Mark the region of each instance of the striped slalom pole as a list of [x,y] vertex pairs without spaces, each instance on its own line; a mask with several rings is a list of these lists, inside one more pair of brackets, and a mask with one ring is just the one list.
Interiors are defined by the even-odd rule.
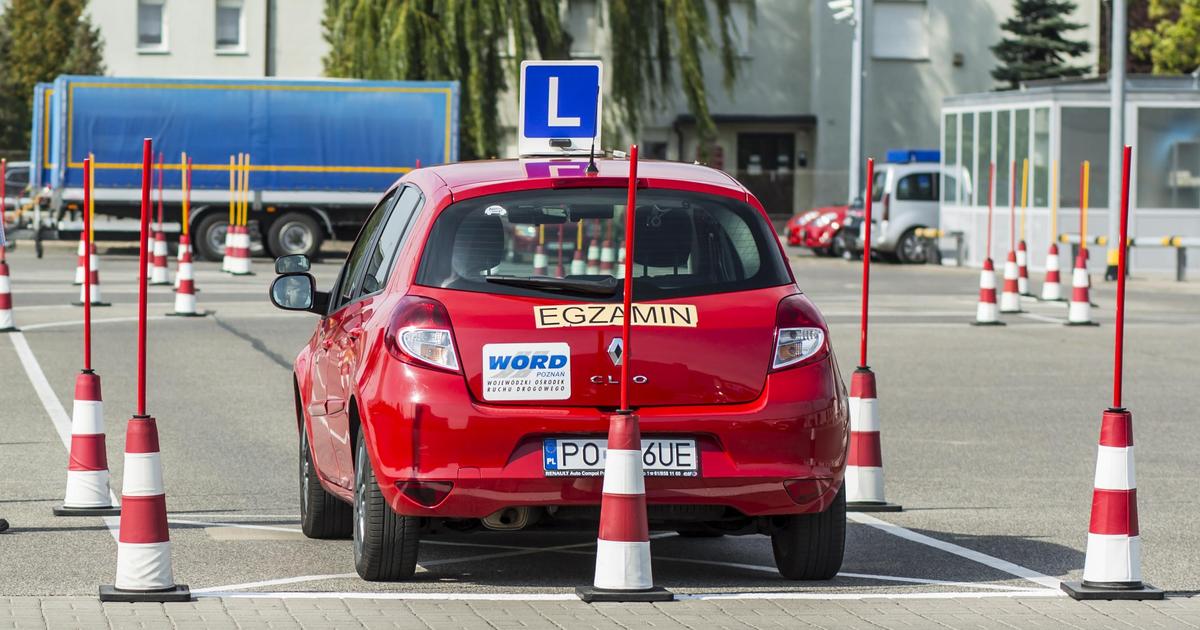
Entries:
[[994,186],[995,164],[990,162],[989,167],[988,190],[988,198],[987,231],[986,252],[980,276],[980,286],[976,317],[974,325],[1006,325],[998,319],[998,312],[995,274],[991,255],[992,251],[992,246],[994,198]]
[[1021,206],[1020,229],[1016,260],[1018,269],[1018,293],[1025,297],[1035,297],[1030,291],[1028,264],[1028,250],[1026,242],[1026,224],[1028,201],[1028,182],[1029,166],[1028,157],[1022,160],[1021,195]]
[[1125,275],[1128,251],[1128,214],[1130,167],[1132,148],[1126,144],[1123,155],[1122,189],[1118,262],[1114,357],[1113,404],[1103,415],[1095,475],[1092,505],[1082,582],[1062,582],[1061,589],[1075,599],[1133,600],[1164,599],[1164,592],[1141,581],[1141,544],[1138,517],[1134,459],[1132,414],[1122,406]]
[[1091,307],[1089,289],[1090,280],[1087,269],[1087,249],[1080,249],[1072,275],[1072,292],[1068,307],[1068,316],[1066,325],[1073,326],[1098,326],[1099,324],[1091,320]]
[[[189,230],[190,212],[190,204],[191,168],[192,162],[185,152],[181,155],[181,186],[182,192],[181,215],[181,229],[177,247],[177,267],[182,264],[185,252],[191,253]],[[177,291],[180,284],[178,271],[174,280],[174,286]]]
[[146,265],[149,255],[150,182],[151,178],[152,140],[146,137],[143,142],[143,149],[139,275],[137,366],[137,413],[127,422],[123,476],[122,507],[117,548],[117,569],[114,584],[99,586],[100,601],[141,602],[166,602],[189,601],[190,593],[188,587],[174,582],[159,442],[156,421],[146,411],[147,274]]
[[858,366],[852,376],[849,400],[850,422],[850,443],[844,480],[847,510],[861,512],[893,512],[903,510],[900,505],[889,503],[885,500],[881,441],[875,373],[867,365],[871,228],[873,202],[874,158],[868,158],[864,215],[864,250],[862,260],[862,277],[860,327],[860,354]]
[[[113,505],[109,484],[110,476],[107,461],[100,376],[92,369],[91,334],[91,305],[90,282],[84,285],[83,367],[76,381],[71,427],[71,439],[66,488],[62,506],[52,509],[55,516],[91,516],[120,514],[120,507]],[[84,159],[84,213],[83,234],[90,234],[90,218],[87,209],[91,200],[91,186],[92,158]],[[90,256],[85,258],[85,277],[90,275]]]
[[1051,162],[1051,198],[1050,221],[1050,243],[1046,263],[1046,274],[1040,298],[1043,301],[1063,301],[1060,276],[1061,266],[1057,244],[1055,240],[1057,236],[1058,194],[1058,165],[1056,160]]
[[[631,316],[625,315],[622,324],[622,351],[618,359],[621,371],[620,407],[616,413],[610,415],[594,578],[592,586],[577,587],[576,594],[585,602],[657,602],[673,600],[673,594],[653,583],[639,420],[630,403],[629,385],[632,374],[630,364],[632,359]],[[629,153],[629,176],[626,211],[626,244],[631,253],[626,265],[631,265],[635,228],[637,164],[637,146],[633,145]],[[632,282],[623,285],[623,313],[630,313],[632,306]],[[632,276],[631,269],[626,269],[627,275]]]
[[[84,221],[80,236],[85,239],[82,243],[85,251],[91,252],[84,259],[83,264],[88,282],[81,284],[79,299],[71,303],[76,306],[83,306],[88,303],[91,307],[107,307],[112,305],[103,300],[100,278],[100,260],[94,237],[94,191],[95,171],[93,167],[90,173],[85,179],[84,184],[86,201],[83,210]],[[95,164],[94,157],[90,153],[88,159],[90,164]],[[85,307],[85,317],[89,311]]]
[[15,332],[19,330],[16,326],[13,308],[11,289],[10,271],[6,258],[0,258],[0,333]]
[[1019,275],[1016,254],[1016,232],[1015,211],[1017,191],[1016,186],[1016,163],[1014,159],[1011,163],[1010,177],[1011,189],[1009,198],[1010,202],[1010,248],[1006,258],[1003,275],[1003,289],[1001,295],[999,308],[1001,313],[1017,313],[1022,312],[1019,295]]

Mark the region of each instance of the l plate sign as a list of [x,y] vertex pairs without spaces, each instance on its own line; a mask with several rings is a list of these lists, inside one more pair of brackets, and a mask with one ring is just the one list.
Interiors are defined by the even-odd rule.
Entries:
[[600,148],[602,65],[599,61],[524,61],[521,66],[518,146],[521,156],[544,155],[579,155],[589,153],[594,137],[596,148]]

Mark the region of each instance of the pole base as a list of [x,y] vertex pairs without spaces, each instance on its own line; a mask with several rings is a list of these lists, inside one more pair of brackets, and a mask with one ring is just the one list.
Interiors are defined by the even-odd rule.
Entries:
[[901,505],[888,502],[873,502],[862,501],[858,502],[847,502],[846,507],[847,511],[852,512],[899,512],[903,510]]
[[987,322],[982,322],[974,321],[969,325],[976,326],[1004,326],[1007,324],[1001,321]]
[[6,328],[0,329],[0,333],[5,333],[20,332],[20,329],[16,327],[10,327]]
[[62,506],[54,507],[52,511],[55,516],[118,516],[121,512],[120,506],[85,508],[66,507],[68,506]]
[[99,589],[99,599],[103,602],[122,602],[126,603],[149,602],[187,602],[191,600],[190,590],[187,585],[177,585],[169,589],[152,591],[140,591],[119,589],[114,586],[101,585]]
[[[91,305],[93,307],[109,307],[113,305],[108,302],[92,302]],[[84,301],[72,301],[70,305],[80,307],[84,306]]]
[[581,586],[576,588],[576,594],[584,603],[605,602],[624,602],[645,603],[674,601],[674,594],[661,587],[653,587],[649,589],[639,590],[606,589],[593,586]]
[[183,317],[205,317],[210,313],[207,311],[199,311],[194,313],[185,313],[171,312],[165,313],[166,316]]
[[1152,586],[1138,582],[1130,584],[1089,584],[1082,582],[1061,582],[1061,589],[1075,600],[1160,600],[1164,599],[1164,592]]
[[1065,326],[1088,326],[1097,327],[1101,325],[1097,322],[1091,322],[1093,321],[1085,322],[1068,322],[1070,321],[1064,323]]

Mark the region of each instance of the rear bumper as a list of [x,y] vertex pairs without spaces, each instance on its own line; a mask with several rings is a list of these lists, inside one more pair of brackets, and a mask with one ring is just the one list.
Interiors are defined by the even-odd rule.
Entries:
[[[592,407],[506,407],[473,402],[462,377],[391,362],[378,373],[381,381],[370,389],[388,394],[363,401],[363,430],[384,496],[397,513],[414,516],[478,518],[510,506],[583,506],[599,504],[603,478],[545,477],[541,457],[542,439],[556,436],[605,437],[610,414]],[[833,499],[842,482],[849,434],[845,393],[832,359],[810,365],[770,375],[758,400],[734,405],[646,408],[639,412],[641,430],[644,436],[694,437],[700,452],[700,478],[648,477],[645,484],[649,503],[728,506],[750,516],[808,513],[823,510]],[[428,508],[398,491],[395,484],[408,481],[452,481],[453,489],[440,503]]]

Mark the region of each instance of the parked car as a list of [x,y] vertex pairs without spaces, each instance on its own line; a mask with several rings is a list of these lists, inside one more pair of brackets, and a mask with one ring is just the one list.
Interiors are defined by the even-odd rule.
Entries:
[[820,213],[816,210],[811,210],[804,212],[795,214],[790,218],[785,227],[785,232],[787,244],[791,246],[802,246],[804,239],[804,229],[807,224],[817,218]]
[[812,249],[814,253],[820,256],[841,256],[840,244],[835,238],[843,226],[848,206],[843,206],[820,207],[814,211],[818,213],[816,218],[808,223],[804,228],[804,235],[803,246]]

